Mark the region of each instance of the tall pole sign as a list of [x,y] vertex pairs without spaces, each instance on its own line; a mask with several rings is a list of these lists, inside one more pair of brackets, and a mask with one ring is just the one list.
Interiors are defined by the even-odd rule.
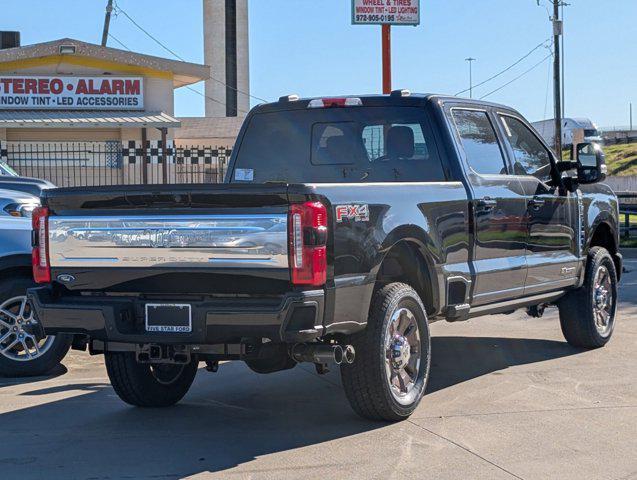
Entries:
[[391,25],[407,25],[416,26],[420,24],[420,0],[352,0],[352,25],[381,25],[382,45],[382,53],[383,93],[388,95],[392,90],[391,82]]

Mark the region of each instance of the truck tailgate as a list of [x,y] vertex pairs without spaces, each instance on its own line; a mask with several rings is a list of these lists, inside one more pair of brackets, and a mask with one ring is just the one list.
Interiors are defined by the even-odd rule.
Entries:
[[59,189],[46,192],[42,202],[49,208],[49,254],[53,280],[72,290],[107,290],[134,293],[250,293],[253,289],[254,280],[266,278],[273,280],[265,292],[262,284],[258,289],[263,293],[283,291],[289,287],[287,218],[288,202],[287,185],[157,185]]

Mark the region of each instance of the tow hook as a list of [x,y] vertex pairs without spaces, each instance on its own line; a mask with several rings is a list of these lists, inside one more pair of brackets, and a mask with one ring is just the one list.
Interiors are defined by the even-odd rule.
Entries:
[[342,346],[337,344],[296,344],[291,348],[290,355],[297,363],[308,362],[313,363],[318,365],[322,365],[332,363],[339,365],[343,363],[350,364],[354,362],[355,356],[355,351],[353,345],[346,345]]

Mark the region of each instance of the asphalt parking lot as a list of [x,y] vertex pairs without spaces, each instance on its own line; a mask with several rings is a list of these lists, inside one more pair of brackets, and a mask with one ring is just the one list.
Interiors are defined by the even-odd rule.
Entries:
[[336,371],[321,377],[308,365],[261,377],[240,363],[224,363],[216,375],[201,370],[190,393],[180,405],[160,411],[129,408],[118,399],[109,384],[101,358],[73,351],[65,361],[65,366],[48,378],[0,379],[0,478],[128,479],[135,478],[310,478],[563,479],[637,479],[637,258],[628,258],[620,291],[621,306],[614,338],[606,348],[594,351],[579,351],[564,343],[554,309],[538,320],[521,313],[488,317],[458,324],[440,322],[433,325],[433,362],[428,395],[410,420],[392,425],[362,421],[349,408]]

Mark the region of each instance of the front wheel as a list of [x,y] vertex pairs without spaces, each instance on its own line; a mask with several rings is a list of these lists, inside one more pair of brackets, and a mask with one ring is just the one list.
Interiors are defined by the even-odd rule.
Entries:
[[426,312],[419,296],[410,286],[400,283],[393,283],[385,286],[376,292],[372,302],[366,329],[352,336],[350,340],[356,351],[356,359],[352,365],[341,365],[342,380],[346,395],[354,411],[362,417],[375,420],[396,421],[408,418],[419,404],[424,394],[428,378],[430,363],[430,337]]
[[199,362],[194,357],[190,363],[183,365],[161,364],[148,364],[138,363],[134,352],[106,352],[105,357],[105,362],[108,375],[115,392],[125,402],[131,405],[142,407],[166,407],[176,404],[185,396],[194,380]]
[[614,329],[617,304],[617,277],[614,262],[608,251],[601,247],[592,247],[589,253],[586,266],[585,279],[582,287],[567,294],[558,304],[559,310],[561,329],[568,343],[576,347],[591,348],[598,348],[604,346],[610,339]]

